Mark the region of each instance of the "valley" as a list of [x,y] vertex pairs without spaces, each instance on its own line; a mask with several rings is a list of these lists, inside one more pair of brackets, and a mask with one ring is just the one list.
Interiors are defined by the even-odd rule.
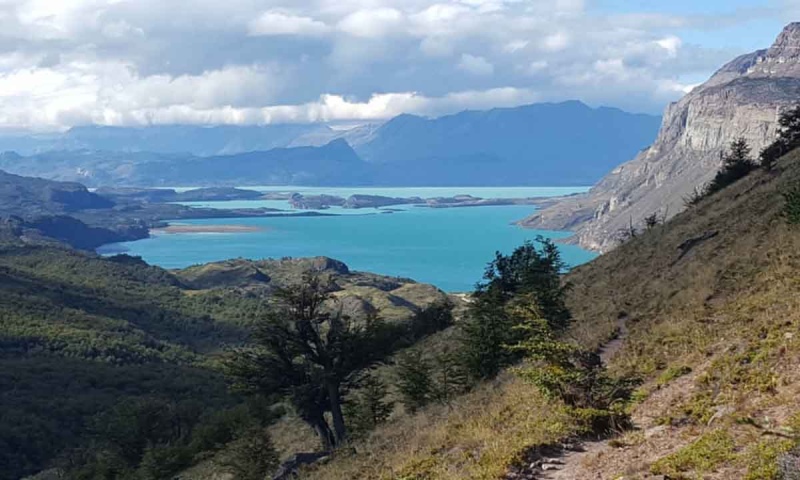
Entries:
[[[233,2],[220,29],[208,32],[198,13],[213,6],[193,2],[180,18],[205,35],[162,37],[158,28],[138,28],[137,2],[110,3],[79,22],[0,7],[0,26],[13,17],[19,24],[5,30],[11,39],[34,16],[46,44],[61,45],[78,22],[92,41],[70,39],[98,56],[127,57],[127,36],[161,53],[188,37],[193,53],[140,69],[131,57],[93,75],[80,55],[37,58],[31,71],[85,68],[78,82],[14,82],[49,108],[22,113],[14,92],[0,118],[0,480],[791,480],[800,478],[800,73],[800,22],[786,25],[769,48],[742,55],[744,42],[724,36],[736,30],[738,9],[722,30],[708,27],[704,16],[674,16],[674,25],[653,27],[665,12],[625,6],[533,5],[516,2],[465,2],[352,11],[353,5],[280,8],[258,12]],[[524,104],[530,100],[578,96],[611,99],[649,111],[670,100],[662,118],[573,100]],[[201,68],[214,44],[225,44],[225,72]],[[748,51],[768,14],[753,8]],[[568,34],[530,30],[539,24],[572,25]],[[301,56],[303,65],[274,57],[273,46]],[[436,75],[430,89],[417,92],[421,70]],[[0,57],[0,86],[8,86],[5,70],[19,59]],[[92,109],[86,84],[100,91],[102,110]],[[170,29],[187,28],[165,14]],[[451,82],[474,90],[449,91]],[[361,64],[350,72],[336,63]]]

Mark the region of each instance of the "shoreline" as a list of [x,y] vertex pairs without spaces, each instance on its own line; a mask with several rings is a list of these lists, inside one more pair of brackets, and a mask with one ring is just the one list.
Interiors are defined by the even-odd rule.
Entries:
[[242,225],[221,224],[219,225],[202,225],[170,224],[169,226],[150,229],[150,234],[166,234],[170,235],[179,234],[206,233],[252,233],[267,230],[262,227]]

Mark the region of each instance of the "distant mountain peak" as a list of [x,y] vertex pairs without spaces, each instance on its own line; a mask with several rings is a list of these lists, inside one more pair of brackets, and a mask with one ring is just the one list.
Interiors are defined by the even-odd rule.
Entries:
[[778,36],[775,41],[769,49],[755,52],[752,65],[746,71],[746,76],[759,77],[769,76],[774,77],[800,77],[800,22],[794,22],[787,25]]
[[338,148],[344,148],[352,150],[351,146],[350,145],[345,138],[337,138],[325,144],[325,147]]
[[800,50],[800,22],[792,22],[787,25],[778,36],[770,49],[770,55],[779,55],[783,54],[790,55],[793,57],[797,57]]

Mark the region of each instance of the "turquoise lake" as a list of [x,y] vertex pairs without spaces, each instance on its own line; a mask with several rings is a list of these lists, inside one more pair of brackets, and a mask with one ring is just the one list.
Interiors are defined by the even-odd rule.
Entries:
[[[180,268],[195,264],[240,257],[254,259],[290,257],[327,256],[343,261],[352,269],[410,278],[435,285],[449,292],[469,292],[481,278],[486,263],[492,260],[496,250],[507,254],[527,240],[533,240],[539,235],[555,239],[567,237],[570,233],[523,229],[511,224],[535,212],[535,207],[525,205],[436,209],[406,206],[397,208],[348,210],[332,208],[325,212],[343,215],[326,217],[222,218],[173,222],[190,225],[243,225],[259,227],[261,231],[244,233],[159,234],[143,240],[104,246],[98,250],[101,254],[127,253],[139,256],[150,263],[167,268]],[[512,198],[562,195],[582,191],[586,188],[391,188],[327,188],[263,187],[262,191],[297,191],[310,194],[322,193],[345,196],[355,193],[398,196],[415,196],[430,197],[469,194],[485,198]],[[219,208],[266,207],[289,209],[286,201],[188,202],[192,205]],[[572,267],[594,259],[595,254],[572,245],[560,245],[564,260]]]

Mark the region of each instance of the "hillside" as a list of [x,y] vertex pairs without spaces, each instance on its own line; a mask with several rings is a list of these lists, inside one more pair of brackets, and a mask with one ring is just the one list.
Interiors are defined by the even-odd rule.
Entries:
[[[613,370],[637,373],[651,380],[642,390],[642,401],[633,411],[639,430],[623,438],[624,449],[605,448],[586,458],[587,465],[576,478],[601,470],[606,478],[613,478],[612,471],[634,477],[655,469],[671,475],[702,475],[706,478],[777,478],[764,473],[775,466],[775,458],[765,458],[792,443],[786,437],[800,434],[800,394],[797,374],[800,363],[800,301],[796,294],[800,231],[783,217],[784,193],[800,185],[800,152],[796,151],[781,161],[779,174],[757,172],[617,250],[575,270],[568,278],[574,285],[571,308],[581,322],[575,334],[589,344],[600,344],[618,329],[620,318],[627,318],[628,337],[610,364]],[[718,439],[724,453],[704,466],[690,459],[703,454],[695,440]],[[673,471],[681,466],[686,472]]]
[[795,106],[800,95],[800,72],[797,68],[800,48],[800,22],[787,25],[770,48],[738,57],[720,69],[705,83],[695,88],[681,100],[667,107],[659,134],[655,142],[631,161],[613,169],[587,194],[565,200],[524,220],[522,224],[533,228],[568,229],[576,232],[575,241],[588,248],[605,251],[615,246],[617,234],[631,223],[641,226],[645,217],[654,213],[671,217],[684,209],[683,199],[712,178],[720,164],[720,154],[733,138],[744,137],[756,153],[775,139],[778,116],[782,109]]
[[332,140],[330,130],[326,127],[318,125],[286,125],[246,126],[211,126],[173,125],[134,127],[78,126],[61,133],[41,134],[12,134],[0,136],[0,151],[15,151],[23,155],[34,155],[52,151],[98,150],[135,153],[148,152],[163,154],[193,154],[203,156],[224,155],[286,147],[296,139],[308,136],[325,136],[324,144]]
[[[257,418],[273,423],[275,414],[255,411],[244,399],[230,393],[218,369],[217,358],[224,349],[248,341],[250,324],[261,315],[272,283],[290,284],[306,272],[316,272],[331,280],[333,287],[355,314],[376,313],[396,322],[407,321],[424,307],[444,298],[444,294],[432,287],[404,280],[349,271],[345,265],[329,258],[257,262],[260,275],[253,275],[244,267],[220,264],[175,272],[149,266],[137,258],[126,256],[103,258],[61,248],[4,243],[0,247],[0,412],[0,479],[14,480],[49,467],[70,465],[119,472],[108,478],[127,478],[147,442],[159,444],[162,451],[178,468],[193,464],[194,456],[218,449],[217,444],[231,441],[234,430]],[[104,449],[109,445],[124,445],[129,458],[122,461]],[[162,421],[178,423],[164,433]],[[160,474],[140,472],[148,478],[162,478]],[[127,429],[154,429],[151,434]],[[127,425],[131,415],[140,423]],[[162,469],[177,468],[158,463]]]
[[38,176],[55,180],[80,182],[92,186],[141,186],[145,187],[187,185],[211,186],[238,185],[290,185],[363,184],[366,171],[362,161],[344,140],[336,140],[318,147],[275,148],[270,150],[204,157],[187,154],[174,154],[94,150],[58,150],[25,157],[10,153],[0,154],[0,168],[23,175]]
[[82,185],[76,183],[56,182],[36,178],[13,175],[0,170],[0,212],[6,215],[15,215],[29,218],[47,214],[59,214],[94,209],[107,209],[113,207],[114,203],[105,198],[90,192]]
[[570,273],[565,280],[572,286],[567,301],[575,320],[567,337],[586,347],[604,349],[602,357],[613,375],[634,375],[644,380],[628,406],[634,427],[608,440],[576,439],[577,425],[557,402],[544,400],[538,390],[512,374],[506,374],[445,406],[432,406],[414,415],[399,415],[355,447],[356,455],[344,455],[308,473],[304,478],[330,480],[365,478],[610,480],[624,478],[778,479],[779,459],[800,440],[800,299],[797,295],[800,235],[799,227],[786,224],[783,193],[800,187],[800,151],[796,151],[781,160],[775,173],[758,171],[673,218]]
[[207,208],[194,208],[167,202],[198,201],[261,198],[261,192],[230,188],[204,188],[179,192],[169,189],[106,188],[90,191],[82,184],[15,175],[0,170],[0,239],[12,239],[32,244],[60,244],[91,251],[105,244],[143,239],[149,237],[149,229],[166,226],[165,221],[181,218],[261,217],[279,215],[307,216],[317,214],[313,212],[286,213],[266,208],[223,210]]

